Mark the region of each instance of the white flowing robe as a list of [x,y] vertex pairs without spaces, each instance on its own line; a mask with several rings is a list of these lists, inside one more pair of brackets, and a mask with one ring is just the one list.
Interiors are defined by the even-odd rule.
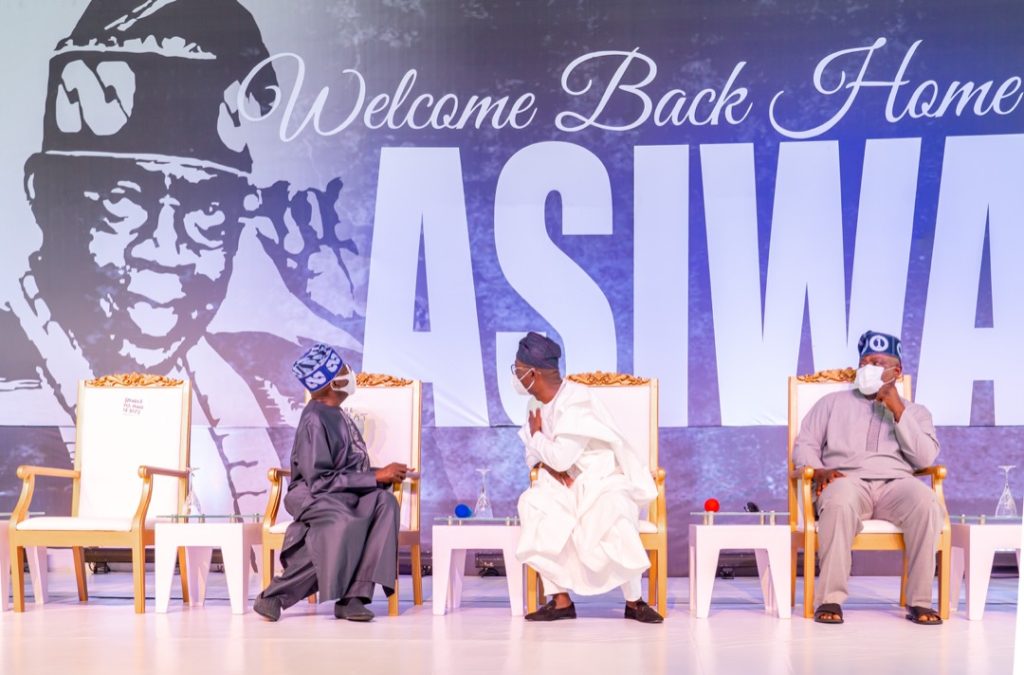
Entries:
[[557,471],[566,471],[575,478],[572,487],[566,487],[541,468],[536,482],[520,496],[518,507],[522,528],[516,556],[554,584],[582,595],[601,594],[635,580],[649,567],[649,559],[642,545],[638,528],[639,512],[658,495],[650,471],[616,428],[607,409],[592,397],[588,387],[565,380],[553,400],[541,407],[542,430],[531,436],[528,422],[519,432],[525,446],[526,464],[532,468],[540,461]]

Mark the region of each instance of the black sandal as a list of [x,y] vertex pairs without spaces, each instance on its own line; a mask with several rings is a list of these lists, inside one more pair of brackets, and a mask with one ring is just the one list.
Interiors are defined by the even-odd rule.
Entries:
[[[940,625],[944,622],[937,612],[930,608],[916,606],[907,607],[910,613],[906,615],[906,619],[920,625]],[[925,617],[935,617],[929,620],[924,620]]]
[[[838,603],[824,603],[815,610],[814,617],[814,622],[825,624],[840,624],[844,623],[842,608]],[[837,615],[839,619],[831,618],[826,619],[824,615],[829,614]]]

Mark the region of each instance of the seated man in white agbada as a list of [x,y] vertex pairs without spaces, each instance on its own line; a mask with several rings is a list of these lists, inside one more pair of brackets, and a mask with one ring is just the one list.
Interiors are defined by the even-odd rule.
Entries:
[[520,496],[518,508],[523,529],[516,556],[539,572],[551,601],[525,618],[529,621],[550,621],[576,618],[575,607],[567,592],[594,596],[620,587],[626,600],[625,618],[647,623],[660,623],[664,619],[641,599],[641,575],[650,565],[638,531],[640,509],[657,496],[656,487],[650,474],[613,423],[607,409],[593,397],[586,386],[562,379],[559,370],[560,347],[548,338],[532,332],[520,341],[513,372],[513,383],[520,394],[533,396],[540,404],[520,431],[528,467],[539,469],[537,481]]

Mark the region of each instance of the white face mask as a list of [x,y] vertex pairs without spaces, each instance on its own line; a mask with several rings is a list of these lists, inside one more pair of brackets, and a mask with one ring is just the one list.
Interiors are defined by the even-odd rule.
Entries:
[[858,368],[854,382],[859,391],[866,396],[871,396],[875,394],[887,383],[883,379],[883,375],[886,369],[881,366],[871,364],[867,364]]
[[[527,387],[524,384],[521,378],[513,371],[512,374],[512,385],[517,394],[524,396],[530,396],[531,394]],[[531,368],[526,373],[533,372]],[[523,377],[526,377],[525,373]]]
[[[350,371],[347,373],[339,373],[331,383],[330,386],[332,390],[339,393],[343,393],[350,397],[354,394],[357,388],[356,379],[357,375],[355,371]],[[338,383],[340,379],[345,379],[346,383],[341,387]]]

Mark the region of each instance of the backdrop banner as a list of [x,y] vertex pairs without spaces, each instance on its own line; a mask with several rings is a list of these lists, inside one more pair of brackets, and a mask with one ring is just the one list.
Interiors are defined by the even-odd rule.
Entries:
[[[71,465],[78,380],[107,373],[141,371],[190,379],[194,388],[192,452],[197,494],[207,512],[261,512],[266,505],[266,469],[287,462],[304,394],[289,365],[313,342],[327,342],[358,369],[424,381],[424,519],[476,499],[480,468],[487,467],[495,515],[511,514],[529,478],[516,432],[527,410],[508,377],[517,341],[527,330],[543,331],[564,345],[564,371],[626,371],[660,379],[661,464],[667,469],[672,573],[684,570],[687,514],[712,496],[732,511],[749,501],[785,511],[786,378],[791,374],[856,365],[857,338],[867,329],[899,334],[917,400],[933,411],[950,476],[946,495],[952,512],[991,512],[1004,483],[998,465],[1021,459],[1020,428],[1024,423],[1024,264],[1024,67],[1018,3],[1008,0],[840,3],[613,0],[546,3],[475,0],[291,0],[59,0],[4,3],[0,33],[4,96],[0,166],[0,512],[14,506],[18,464]],[[41,483],[35,507],[57,514],[69,508],[69,485]],[[1022,467],[1010,479],[1020,497]]]

